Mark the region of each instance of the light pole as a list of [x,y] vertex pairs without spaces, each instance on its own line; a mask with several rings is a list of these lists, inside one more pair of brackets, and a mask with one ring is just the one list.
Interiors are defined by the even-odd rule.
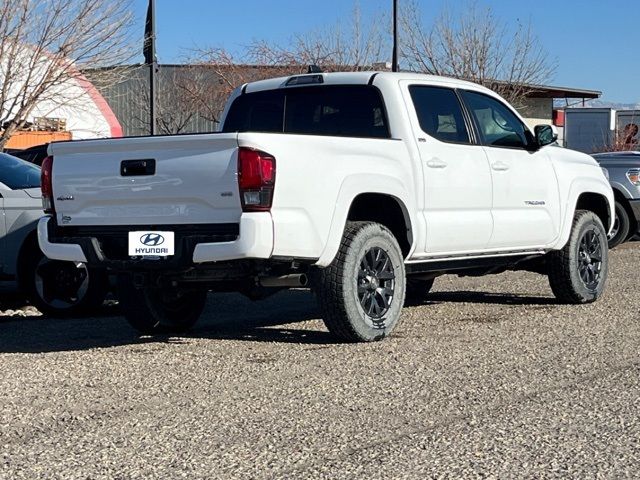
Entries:
[[392,64],[392,72],[399,72],[398,55],[398,0],[393,0],[393,41]]
[[149,92],[150,96],[150,134],[155,136],[157,125],[157,108],[156,101],[157,91],[156,93],[157,85],[156,77],[157,71],[156,40],[155,17],[155,0],[149,0],[145,28],[145,32],[144,47],[143,51],[145,59],[145,63],[149,65],[150,71],[150,76],[149,80],[150,84]]

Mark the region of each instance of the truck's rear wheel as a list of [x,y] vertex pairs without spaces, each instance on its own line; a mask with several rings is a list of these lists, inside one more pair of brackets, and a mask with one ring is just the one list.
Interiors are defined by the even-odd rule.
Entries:
[[174,333],[181,333],[187,331],[196,323],[205,307],[207,292],[203,290],[184,290],[177,288],[156,288],[146,287],[137,289],[129,275],[121,275],[118,279],[118,295],[123,314],[131,326],[139,332],[143,334]]
[[366,342],[380,340],[389,335],[397,325],[404,302],[406,283],[404,263],[402,253],[397,241],[389,230],[380,224],[367,222],[348,222],[338,253],[332,264],[319,272],[315,288],[324,321],[330,332],[341,340],[353,342]]
[[612,235],[608,242],[609,247],[610,249],[615,247],[626,241],[629,236],[631,225],[631,221],[629,215],[624,206],[620,202],[616,201],[615,204],[615,214],[614,225],[612,231]]
[[575,304],[588,303],[595,301],[603,294],[608,274],[608,248],[606,231],[597,215],[590,211],[578,210],[575,215],[569,240],[562,250],[551,252],[548,257],[549,279],[550,285],[555,296],[563,303]]

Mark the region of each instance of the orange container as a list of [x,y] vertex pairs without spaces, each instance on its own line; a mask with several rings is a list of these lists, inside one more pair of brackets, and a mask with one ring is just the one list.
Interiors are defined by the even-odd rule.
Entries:
[[5,148],[16,149],[23,149],[55,141],[71,140],[72,136],[71,132],[56,132],[34,131],[20,131],[13,134],[9,140],[5,145]]

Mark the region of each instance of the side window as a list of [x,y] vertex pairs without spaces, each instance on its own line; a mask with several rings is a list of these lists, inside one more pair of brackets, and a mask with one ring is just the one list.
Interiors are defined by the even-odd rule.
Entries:
[[470,143],[469,136],[464,120],[462,109],[457,96],[453,90],[446,88],[414,85],[409,87],[409,90],[421,128],[427,134],[443,142],[458,143]]
[[530,133],[518,117],[505,105],[499,101],[487,95],[469,91],[463,91],[463,97],[477,124],[481,138],[482,144],[490,146],[521,148],[526,148],[529,144]]

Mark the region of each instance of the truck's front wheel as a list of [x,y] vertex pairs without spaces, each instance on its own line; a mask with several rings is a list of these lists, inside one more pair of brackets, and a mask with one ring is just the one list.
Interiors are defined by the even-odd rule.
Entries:
[[403,257],[398,243],[391,232],[380,224],[368,222],[348,222],[338,253],[331,265],[320,270],[315,287],[320,309],[325,323],[330,332],[341,340],[353,342],[366,342],[380,340],[389,335],[396,326],[400,317],[405,295],[406,281]]
[[575,304],[588,303],[595,301],[603,294],[608,274],[608,248],[606,232],[601,220],[591,211],[578,210],[575,215],[569,240],[562,250],[551,252],[548,258],[549,280],[551,288],[557,299],[563,303]]
[[118,292],[119,300],[123,314],[131,326],[139,332],[143,334],[174,333],[181,333],[187,331],[196,323],[205,307],[207,292],[203,290],[184,290],[176,288],[154,288],[150,287],[136,288],[130,275],[121,275],[118,279]]

